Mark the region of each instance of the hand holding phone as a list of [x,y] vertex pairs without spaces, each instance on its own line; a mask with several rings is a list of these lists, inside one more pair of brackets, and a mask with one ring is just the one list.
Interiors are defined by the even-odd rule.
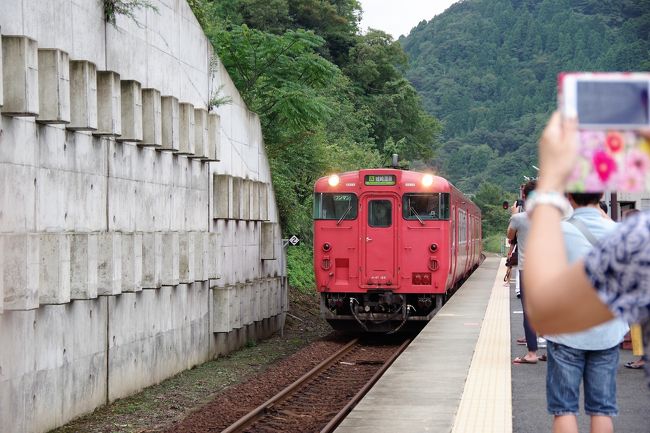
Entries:
[[650,110],[649,106],[650,74],[646,73],[564,73],[559,76],[559,102],[560,110],[565,118],[578,118],[578,156],[577,161],[567,183],[567,190],[577,192],[585,191],[598,192],[609,190],[633,192],[650,191],[650,141],[639,131],[650,129]]

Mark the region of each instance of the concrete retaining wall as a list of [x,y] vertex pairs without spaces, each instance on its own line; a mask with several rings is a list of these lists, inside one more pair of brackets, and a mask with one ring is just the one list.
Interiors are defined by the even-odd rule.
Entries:
[[[3,432],[39,432],[49,430],[114,399],[124,397],[179,372],[244,345],[251,338],[263,338],[283,326],[287,298],[277,211],[258,117],[247,108],[184,0],[156,0],[157,11],[146,9],[136,12],[137,23],[119,15],[115,26],[105,23],[100,1],[79,0],[0,0],[0,315],[0,418]],[[233,101],[209,112],[208,102],[218,91]]]

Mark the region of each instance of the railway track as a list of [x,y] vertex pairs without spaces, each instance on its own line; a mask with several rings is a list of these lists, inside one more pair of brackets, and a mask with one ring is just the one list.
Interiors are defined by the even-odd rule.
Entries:
[[332,432],[357,403],[368,391],[410,342],[402,340],[397,344],[374,345],[365,343],[359,338],[351,341],[289,386],[227,428],[222,433],[246,432],[250,433],[293,432]]

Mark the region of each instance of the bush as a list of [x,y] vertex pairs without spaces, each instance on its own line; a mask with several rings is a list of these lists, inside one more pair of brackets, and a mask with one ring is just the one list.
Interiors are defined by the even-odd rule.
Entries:
[[492,234],[483,239],[483,247],[484,251],[488,252],[497,253],[501,254],[504,253],[504,241],[505,237],[504,234]]
[[315,289],[315,281],[313,269],[313,259],[312,246],[306,243],[295,247],[289,246],[287,249],[287,270],[289,277],[289,285],[303,293],[312,293]]

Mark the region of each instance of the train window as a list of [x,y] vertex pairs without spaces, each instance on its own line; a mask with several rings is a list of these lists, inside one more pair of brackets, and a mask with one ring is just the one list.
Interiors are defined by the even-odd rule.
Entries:
[[445,220],[449,219],[449,193],[434,193],[424,194],[416,193],[414,194],[405,194],[403,198],[403,218],[407,220]]
[[467,239],[467,214],[464,210],[459,210],[459,226],[458,224],[459,232],[459,243],[462,244],[466,243]]
[[353,220],[357,218],[358,200],[356,194],[346,193],[315,193],[314,199],[313,218],[321,220]]
[[369,226],[374,227],[390,227],[392,224],[392,205],[391,201],[387,200],[369,200],[368,217],[368,222]]

